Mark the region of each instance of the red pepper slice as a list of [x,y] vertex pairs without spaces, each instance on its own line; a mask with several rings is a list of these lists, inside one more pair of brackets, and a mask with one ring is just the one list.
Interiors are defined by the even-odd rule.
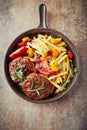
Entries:
[[67,51],[68,56],[71,60],[74,56],[73,53],[71,51]]
[[27,48],[24,46],[23,46],[19,48],[9,55],[9,58],[13,59],[19,57],[20,56],[24,56],[26,54]]
[[19,42],[18,45],[19,47],[24,46],[28,45],[27,44],[27,42],[31,42],[33,40],[31,39],[27,40],[29,41],[23,42]]
[[24,46],[26,46],[27,42],[22,42],[18,43],[18,45],[19,47]]

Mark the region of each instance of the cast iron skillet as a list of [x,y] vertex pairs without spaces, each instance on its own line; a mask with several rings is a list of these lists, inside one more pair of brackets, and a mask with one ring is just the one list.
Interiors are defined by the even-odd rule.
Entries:
[[58,99],[65,95],[70,89],[74,86],[78,76],[78,74],[77,72],[74,78],[73,78],[71,83],[68,85],[66,90],[60,93],[55,95],[51,95],[51,96],[45,99],[41,100],[31,100],[26,96],[22,92],[12,81],[9,74],[9,61],[10,63],[9,54],[11,54],[15,49],[16,51],[17,43],[19,43],[24,36],[28,36],[32,38],[34,37],[32,36],[35,36],[40,33],[41,34],[45,34],[50,35],[54,37],[62,37],[63,40],[67,43],[68,49],[72,51],[74,55],[74,59],[73,61],[74,67],[76,67],[79,73],[79,61],[76,49],[75,48],[71,41],[64,35],[61,33],[55,30],[47,28],[46,21],[46,15],[47,9],[45,5],[43,4],[42,3],[39,7],[40,20],[40,24],[39,24],[38,28],[32,29],[25,32],[17,37],[12,43],[9,47],[6,53],[4,64],[5,73],[7,80],[9,84],[16,94],[17,94],[24,99],[31,102],[40,103],[44,103],[53,101]]

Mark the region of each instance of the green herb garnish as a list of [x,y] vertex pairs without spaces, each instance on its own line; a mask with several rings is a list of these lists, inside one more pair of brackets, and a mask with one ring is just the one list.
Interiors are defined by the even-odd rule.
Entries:
[[21,82],[17,84],[20,86],[22,86],[22,82]]
[[39,88],[33,89],[27,89],[27,91],[34,92],[35,92],[39,95],[40,95],[39,91],[44,89],[44,82],[42,82],[41,86]]
[[73,64],[72,66],[70,69],[70,73],[67,78],[66,82],[63,84],[62,85],[63,89],[64,87],[63,91],[66,87],[68,83],[69,84],[74,76],[75,76],[75,73],[77,73],[77,69],[75,68],[73,68]]
[[16,78],[22,80],[26,79],[25,78],[25,76],[23,72],[22,72],[24,67],[26,66],[24,65],[20,65],[19,68],[18,68],[13,72],[11,76],[12,78]]
[[60,86],[62,89],[62,91],[66,89],[64,85],[60,85]]
[[75,67],[73,70],[74,75],[76,72],[77,74],[77,69]]
[[34,85],[34,79],[32,79],[31,89],[33,89]]
[[21,65],[18,69],[23,70],[21,69],[25,68],[25,65]]
[[12,76],[21,80],[24,80],[25,79],[25,75],[23,74],[22,70],[18,69],[20,70],[16,69],[14,72],[13,74],[12,72]]

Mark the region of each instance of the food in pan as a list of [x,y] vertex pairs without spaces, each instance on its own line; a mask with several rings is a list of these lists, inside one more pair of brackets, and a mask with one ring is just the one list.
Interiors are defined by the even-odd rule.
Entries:
[[35,72],[35,70],[33,62],[32,62],[29,60],[23,57],[19,57],[14,59],[10,62],[9,67],[9,72],[11,77],[13,81],[13,82],[18,83],[22,82],[25,78],[25,77],[29,75],[30,73]]
[[67,45],[63,39],[59,37],[57,38],[55,38],[51,36],[39,34],[35,37],[31,38],[27,36],[22,38],[20,42],[17,45],[18,49],[13,52],[9,55],[9,57],[11,60],[11,62],[9,64],[9,72],[12,79],[14,83],[16,83],[21,89],[24,93],[25,95],[29,97],[29,99],[36,100],[46,98],[52,94],[57,94],[63,91],[67,88],[67,86],[71,81],[77,71],[73,64],[74,56],[74,54],[68,49]]
[[53,91],[53,87],[50,81],[46,78],[40,74],[35,73],[31,73],[31,75],[30,73],[28,77],[27,75],[26,81],[25,79],[22,84],[22,89],[26,96],[28,96],[30,99],[35,100],[42,99],[49,96]]

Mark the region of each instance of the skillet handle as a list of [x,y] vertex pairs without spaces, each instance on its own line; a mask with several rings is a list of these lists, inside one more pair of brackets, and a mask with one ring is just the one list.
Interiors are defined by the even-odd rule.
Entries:
[[38,27],[41,28],[47,28],[46,22],[46,18],[47,8],[45,4],[40,4],[39,9],[39,13],[40,23]]

